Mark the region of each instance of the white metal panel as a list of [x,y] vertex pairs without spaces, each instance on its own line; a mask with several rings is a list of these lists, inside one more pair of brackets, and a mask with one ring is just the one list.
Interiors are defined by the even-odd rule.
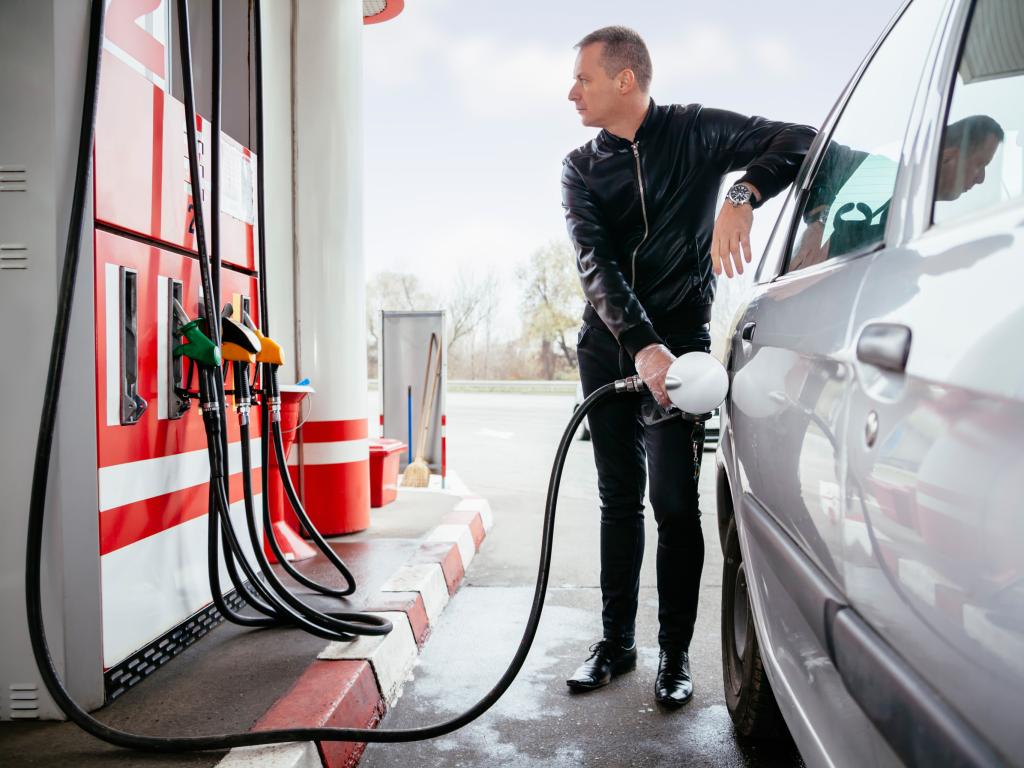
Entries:
[[[108,669],[210,603],[212,599],[207,570],[207,538],[208,516],[203,515],[105,555],[101,559],[103,590],[103,663]],[[258,570],[246,531],[244,503],[239,501],[231,506],[231,515],[247,558]],[[232,586],[222,559],[219,574],[222,588],[226,593]],[[253,497],[257,509],[261,503],[261,494]],[[262,524],[257,517],[257,524],[262,532]]]

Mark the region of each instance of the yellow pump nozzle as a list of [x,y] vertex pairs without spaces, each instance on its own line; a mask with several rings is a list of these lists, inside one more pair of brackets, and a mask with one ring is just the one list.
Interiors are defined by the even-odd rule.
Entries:
[[221,347],[221,356],[224,361],[252,364],[257,363],[257,355],[241,346],[231,342],[223,341]]
[[256,356],[256,362],[270,364],[280,366],[284,364],[283,353],[279,344],[269,337],[263,335],[256,326],[251,317],[243,310],[242,315],[243,322],[252,333],[256,335],[260,342],[261,348]]

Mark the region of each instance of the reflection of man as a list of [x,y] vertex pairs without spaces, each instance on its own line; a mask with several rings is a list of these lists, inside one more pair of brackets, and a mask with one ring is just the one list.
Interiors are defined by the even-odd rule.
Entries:
[[[877,209],[857,203],[836,208],[835,203],[840,193],[854,175],[863,171],[865,164],[879,157],[831,142],[812,186],[804,216],[805,227],[788,268],[790,272],[822,262],[831,256],[838,256],[851,251],[861,242],[869,242],[872,236],[880,240],[888,211],[888,201]],[[967,117],[948,125],[943,136],[943,148],[940,155],[936,191],[936,201],[952,201],[985,180],[985,169],[991,162],[1004,136],[1003,128],[992,118],[984,114]],[[834,233],[840,231],[840,246],[836,247]],[[830,231],[827,226],[831,219],[834,228]]]
[[[565,157],[562,175],[563,205],[587,303],[577,348],[584,393],[638,371],[659,404],[668,405],[664,376],[676,355],[710,347],[708,325],[715,288],[714,274],[741,272],[750,258],[749,235],[755,206],[790,185],[813,137],[813,129],[694,105],[655,105],[648,94],[653,65],[643,40],[630,29],[609,26],[581,40],[569,97],[585,125],[603,129],[594,140]],[[692,695],[688,650],[694,627],[704,553],[697,488],[704,429],[680,418],[642,418],[651,401],[642,404],[635,398],[619,398],[596,407],[589,416],[601,502],[601,571],[603,638],[567,683],[576,692],[607,685],[613,675],[633,668],[636,662],[635,625],[644,542],[644,497],[648,471],[651,503],[658,526],[657,568],[660,659],[655,685],[655,699],[666,705],[683,705]],[[745,173],[715,217],[723,174],[743,169]]]
[[997,121],[987,115],[975,115],[957,121],[946,128],[940,160],[936,194],[936,199],[940,201],[950,201],[958,199],[962,194],[985,180],[985,170],[992,160],[1004,136],[1004,131]]

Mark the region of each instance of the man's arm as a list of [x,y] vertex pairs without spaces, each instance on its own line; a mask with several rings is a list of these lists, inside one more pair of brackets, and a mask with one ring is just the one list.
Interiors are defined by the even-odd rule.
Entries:
[[650,344],[660,344],[661,340],[621,269],[603,221],[603,217],[584,181],[568,159],[562,165],[562,203],[566,219],[568,234],[577,252],[577,266],[584,294],[607,327],[631,356]]
[[750,205],[733,206],[730,202],[723,203],[712,236],[711,255],[714,274],[724,271],[731,279],[734,266],[736,273],[742,274],[744,261],[750,263],[752,255],[749,236],[752,225],[752,210],[781,191],[793,181],[816,133],[814,129],[807,126],[770,121],[759,117],[748,117],[726,110],[702,109],[699,127],[707,155],[720,167],[722,174],[746,168],[740,182],[750,187],[754,194]]
[[754,207],[773,197],[792,183],[816,134],[814,127],[774,121],[759,117],[749,117],[726,110],[704,108],[700,115],[700,127],[707,152],[719,165],[723,173],[746,169],[740,182],[752,185],[760,193]]

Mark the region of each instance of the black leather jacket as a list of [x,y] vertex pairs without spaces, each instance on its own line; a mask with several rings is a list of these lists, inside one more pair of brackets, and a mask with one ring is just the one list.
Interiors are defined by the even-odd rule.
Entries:
[[563,162],[562,195],[569,236],[575,245],[579,275],[588,304],[583,319],[591,324],[602,321],[631,356],[650,343],[662,342],[660,334],[692,329],[709,321],[715,286],[710,255],[710,244],[723,174],[746,168],[745,179],[757,188],[765,201],[791,184],[816,132],[813,128],[694,105],[656,106],[653,101],[632,143],[603,130],[592,142],[570,153]]

